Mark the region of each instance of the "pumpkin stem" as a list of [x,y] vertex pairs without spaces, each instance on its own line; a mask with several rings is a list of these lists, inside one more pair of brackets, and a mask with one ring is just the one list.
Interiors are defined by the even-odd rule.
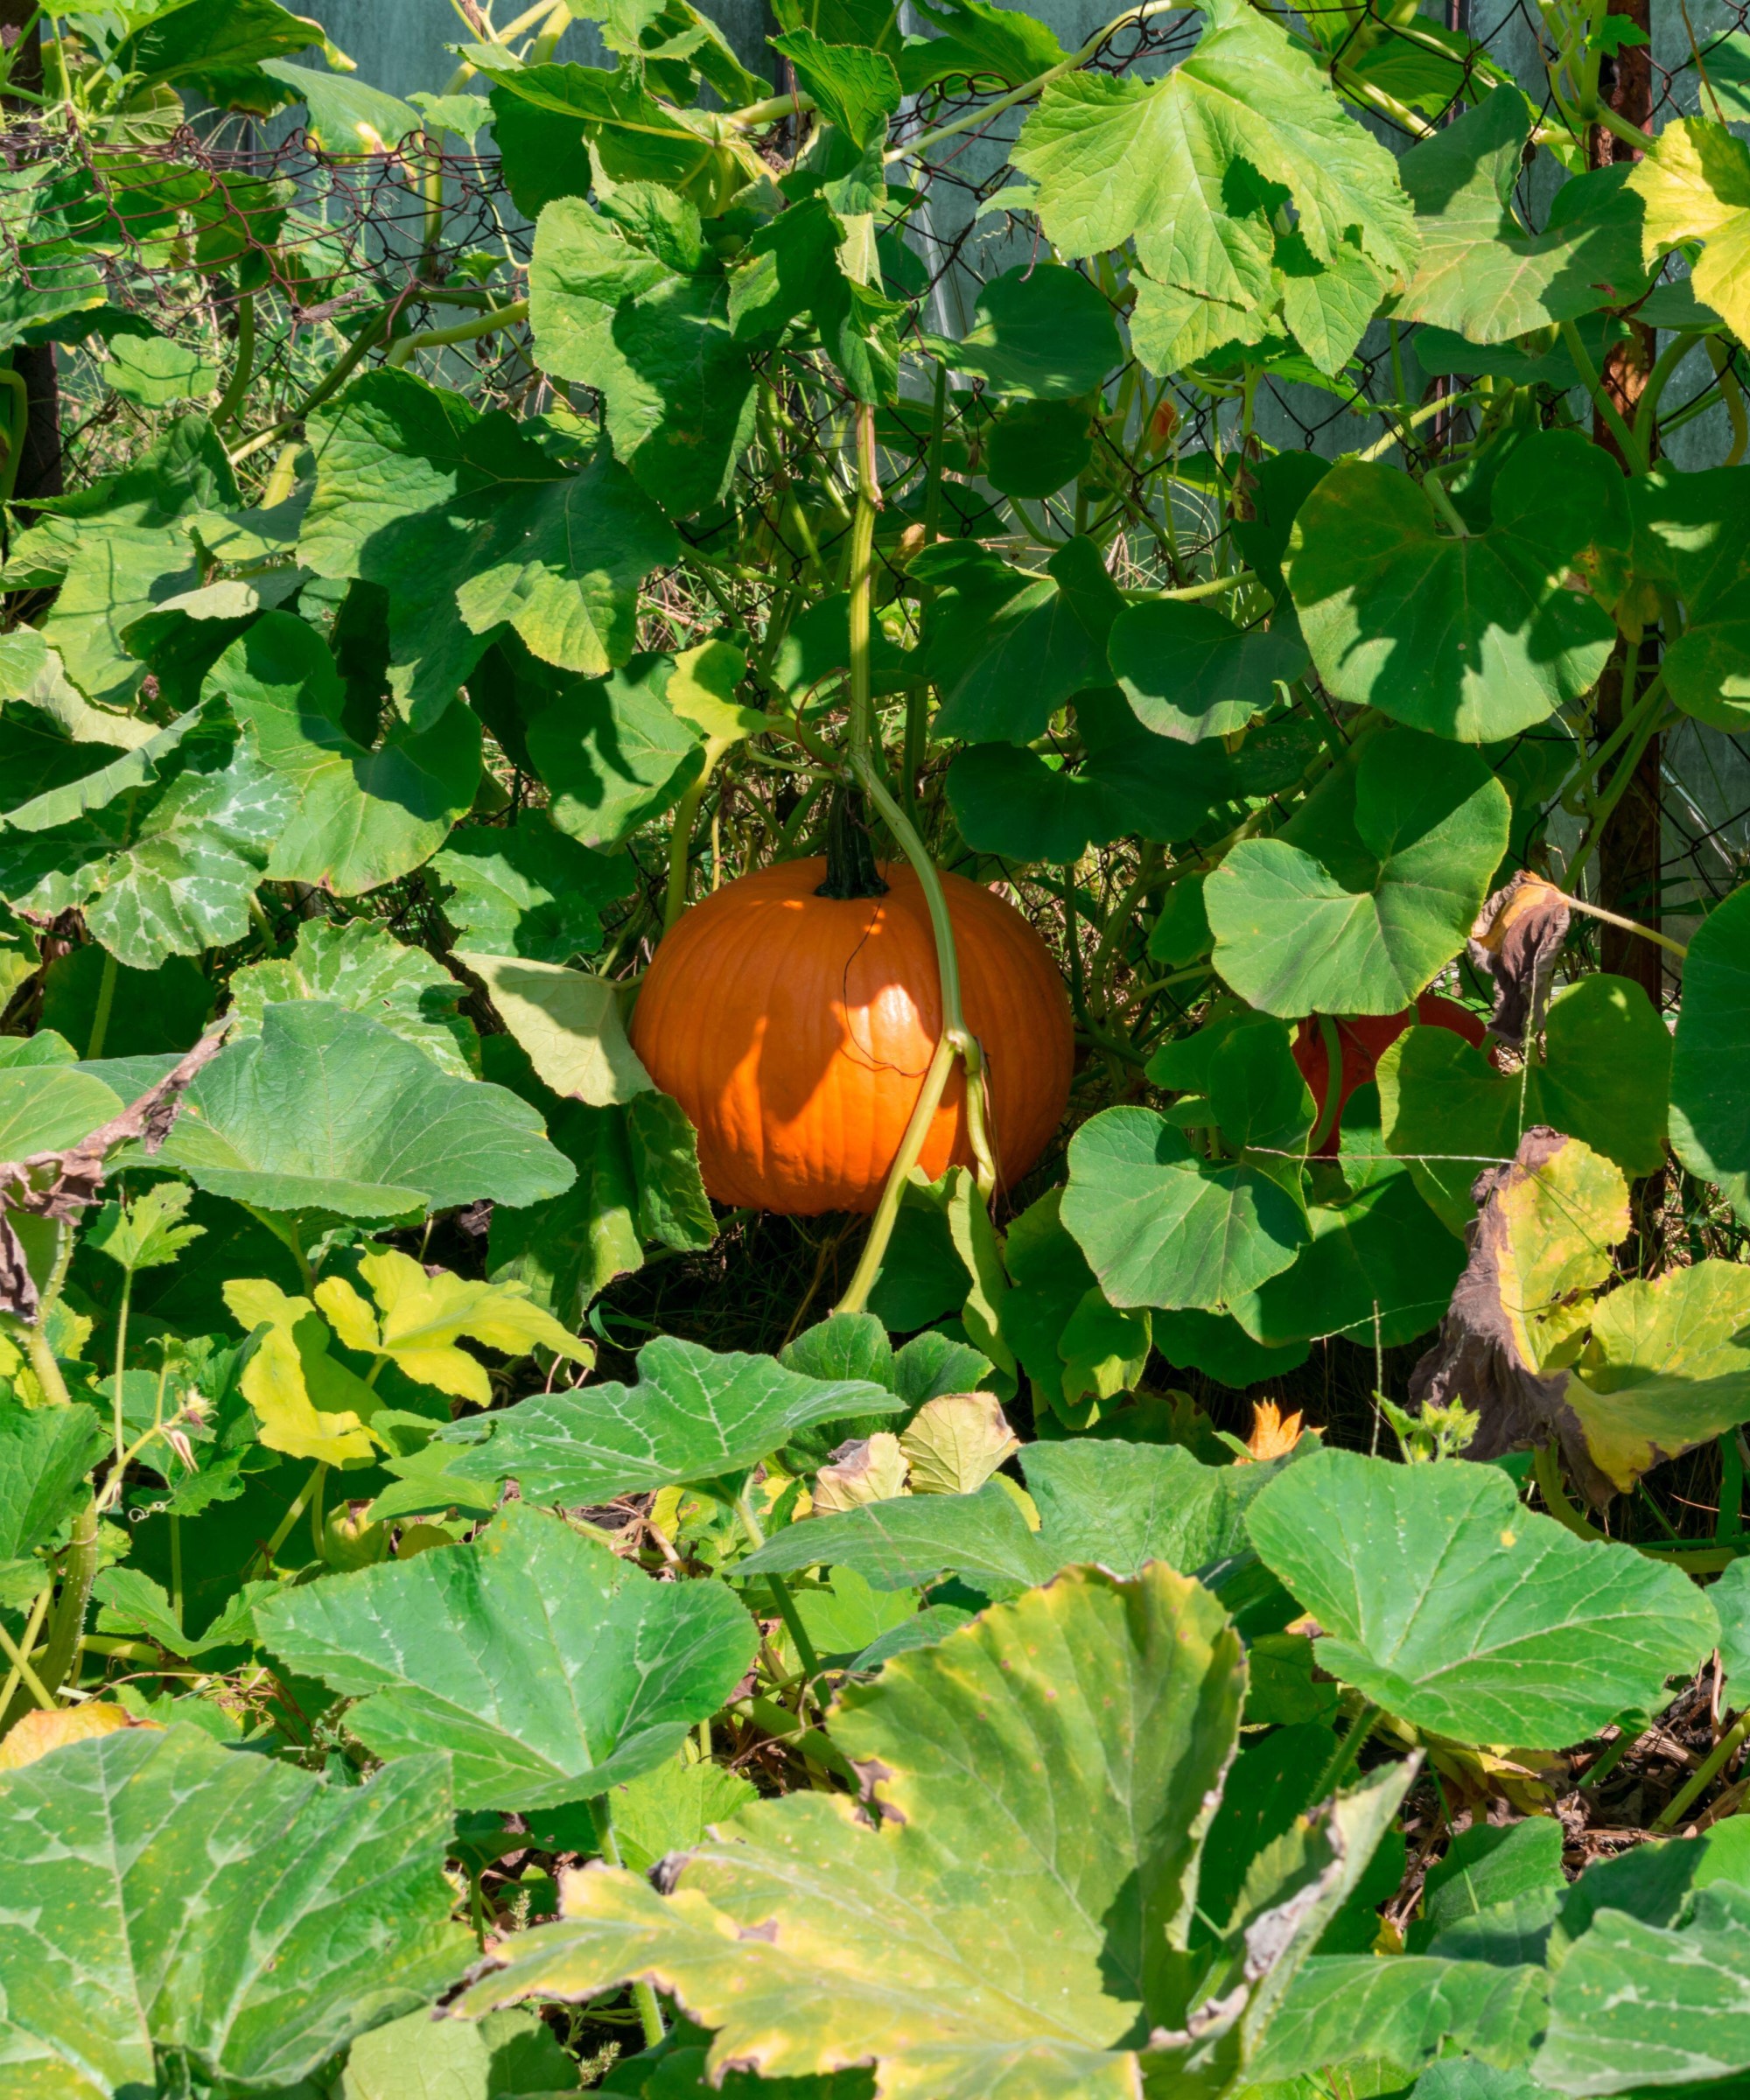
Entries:
[[827,876],[814,893],[825,898],[843,900],[886,895],[889,886],[878,872],[863,795],[856,789],[842,785],[834,788],[829,811],[826,846]]

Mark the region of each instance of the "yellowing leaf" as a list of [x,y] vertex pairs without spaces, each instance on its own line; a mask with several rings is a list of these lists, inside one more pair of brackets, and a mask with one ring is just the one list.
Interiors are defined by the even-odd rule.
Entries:
[[1722,124],[1691,117],[1669,123],[1628,178],[1628,186],[1642,197],[1645,208],[1643,246],[1648,262],[1679,243],[1699,240],[1706,243],[1689,280],[1695,296],[1722,316],[1740,335],[1750,333],[1750,150]]
[[556,1092],[600,1108],[624,1102],[654,1086],[626,1037],[617,988],[608,981],[558,965],[524,959],[458,951],[458,959],[486,984],[493,1004],[510,1032],[528,1055],[539,1077]]
[[136,1719],[118,1704],[94,1702],[74,1708],[32,1711],[24,1716],[0,1744],[0,1772],[14,1771],[33,1763],[56,1748],[131,1727],[156,1728],[158,1724]]
[[1750,1418],[1750,1268],[1710,1258],[1648,1282],[1630,1280],[1597,1304],[1592,1315],[1592,1335],[1564,1397],[1578,1420],[1592,1460],[1617,1488],[1627,1493],[1642,1473]]
[[1475,1184],[1481,1210],[1468,1235],[1470,1256],[1440,1326],[1439,1339],[1411,1374],[1410,1397],[1425,1410],[1460,1402],[1481,1417],[1467,1455],[1482,1460],[1557,1438],[1591,1500],[1607,1502],[1612,1486],[1591,1459],[1565,1398],[1569,1368],[1578,1356],[1595,1307],[1592,1294],[1613,1274],[1612,1250],[1629,1228],[1628,1184],[1618,1167],[1579,1141],[1542,1124],[1526,1130],[1510,1163],[1485,1173]]
[[1502,1308],[1522,1354],[1534,1370],[1543,1371],[1569,1354],[1571,1343],[1590,1318],[1591,1304],[1575,1301],[1577,1294],[1597,1290],[1613,1274],[1613,1248],[1626,1236],[1630,1223],[1628,1184],[1618,1167],[1578,1141],[1568,1138],[1541,1159],[1531,1160],[1522,1145],[1519,1162],[1530,1171],[1509,1171],[1496,1200],[1505,1229],[1497,1264]]
[[926,1403],[898,1441],[910,1465],[913,1491],[922,1494],[968,1494],[976,1491],[1020,1446],[995,1396],[983,1391],[941,1395]]
[[408,1255],[387,1249],[363,1256],[359,1269],[380,1310],[377,1318],[352,1284],[340,1277],[326,1278],[316,1287],[316,1300],[345,1347],[393,1361],[410,1378],[484,1407],[492,1398],[487,1370],[477,1359],[455,1345],[465,1336],[514,1356],[523,1356],[538,1345],[585,1366],[593,1362],[593,1351],[526,1296],[526,1287],[518,1283],[490,1284],[442,1272],[431,1277]]
[[764,714],[737,704],[734,690],[747,668],[744,654],[724,640],[712,640],[678,654],[664,695],[675,712],[696,725],[723,749],[770,726]]
[[888,1432],[878,1432],[844,1447],[837,1458],[817,1471],[812,1492],[813,1512],[818,1516],[837,1514],[864,1504],[889,1501],[909,1494],[906,1460],[899,1439]]
[[289,1296],[266,1279],[234,1279],[224,1285],[223,1295],[234,1320],[257,1337],[241,1378],[242,1392],[262,1420],[262,1442],[271,1449],[332,1466],[368,1459],[374,1454],[377,1442],[365,1424],[382,1404],[368,1384],[329,1354],[329,1334],[308,1298]]

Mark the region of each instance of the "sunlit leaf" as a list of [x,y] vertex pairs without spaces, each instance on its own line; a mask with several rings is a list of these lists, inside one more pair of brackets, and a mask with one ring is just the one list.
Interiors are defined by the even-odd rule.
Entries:
[[1326,1449],[1288,1466],[1253,1503],[1247,1523],[1256,1548],[1325,1631],[1315,1647],[1320,1666],[1408,1721],[1465,1740],[1544,1746],[1567,1744],[1598,1730],[1626,1707],[1658,1708],[1667,1676],[1693,1669],[1718,1637],[1712,1608],[1680,1571],[1656,1564],[1627,1546],[1585,1544],[1550,1518],[1522,1508],[1505,1473],[1460,1460],[1406,1466]]
[[675,1756],[688,1729],[717,1711],[752,1661],[758,1629],[728,1590],[716,1584],[657,1582],[556,1516],[512,1504],[472,1545],[441,1549],[284,1592],[256,1613],[262,1642],[301,1674],[319,1676],[354,1700],[346,1724],[377,1755],[392,1760],[439,1748],[453,1754],[457,1799],[464,1806],[533,1809],[600,1795]]
[[211,2080],[264,2090],[297,2084],[372,2024],[419,2008],[468,1964],[472,1936],[448,1921],[452,1898],[441,1868],[452,1817],[447,1759],[410,1759],[360,1787],[329,1783],[288,1763],[223,1749],[201,1730],[127,1730],[68,1748],[0,1780],[0,1846],[13,1900],[0,1927],[0,1957],[8,1977],[4,2048],[37,2082],[29,2090],[116,2100],[158,2088],[159,2062],[179,2062]]

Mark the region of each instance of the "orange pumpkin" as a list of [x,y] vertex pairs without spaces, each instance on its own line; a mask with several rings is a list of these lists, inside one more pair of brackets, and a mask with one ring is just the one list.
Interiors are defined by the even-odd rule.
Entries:
[[[915,874],[903,863],[886,867],[886,894],[849,898],[816,895],[828,863],[809,858],[775,864],[732,882],[688,911],[662,942],[637,998],[632,1042],[657,1085],[678,1100],[697,1129],[704,1183],[719,1202],[796,1214],[874,1209],[941,1034],[939,979],[928,908]],[[987,1058],[994,1144],[1004,1181],[1013,1183],[1039,1158],[1067,1107],[1074,1051],[1067,993],[1047,948],[1022,916],[994,893],[962,878],[943,875],[960,965],[963,1016]],[[973,1158],[966,1127],[963,1072],[957,1065],[926,1138],[920,1165],[931,1179]]]

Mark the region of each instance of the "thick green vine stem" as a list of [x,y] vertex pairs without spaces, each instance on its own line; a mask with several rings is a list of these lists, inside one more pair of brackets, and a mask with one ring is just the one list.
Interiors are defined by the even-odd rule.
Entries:
[[889,1242],[906,1182],[917,1164],[928,1130],[944,1094],[956,1052],[946,1032],[940,1038],[880,1197],[856,1270],[835,1311],[852,1313],[864,1309]]
[[1746,1708],[1650,1826],[1656,1830],[1669,1830],[1677,1826],[1689,1809],[1703,1794],[1750,1738],[1750,1707]]
[[[1533,1472],[1548,1514],[1575,1535],[1592,1543],[1609,1543],[1606,1535],[1590,1523],[1568,1499],[1555,1446],[1544,1444],[1534,1448]],[[1697,1574],[1720,1572],[1740,1556],[1731,1545],[1684,1549],[1634,1544],[1634,1550]]]
[[942,1024],[938,1046],[882,1192],[857,1270],[837,1310],[862,1310],[889,1242],[906,1180],[916,1166],[930,1123],[945,1091],[955,1055],[965,1067],[968,1132],[976,1166],[977,1186],[988,1203],[997,1192],[998,1172],[990,1140],[983,1050],[965,1025],[953,926],[941,877],[920,834],[886,783],[874,755],[871,660],[873,528],[879,496],[875,458],[874,410],[861,404],[857,412],[858,492],[851,536],[849,617],[850,690],[848,758],[852,779],[874,805],[918,877],[930,915],[937,959]]
[[94,1496],[74,1516],[62,1574],[61,1588],[48,1622],[46,1649],[37,1673],[43,1689],[52,1698],[76,1671],[94,1582],[98,1568],[100,1529]]

